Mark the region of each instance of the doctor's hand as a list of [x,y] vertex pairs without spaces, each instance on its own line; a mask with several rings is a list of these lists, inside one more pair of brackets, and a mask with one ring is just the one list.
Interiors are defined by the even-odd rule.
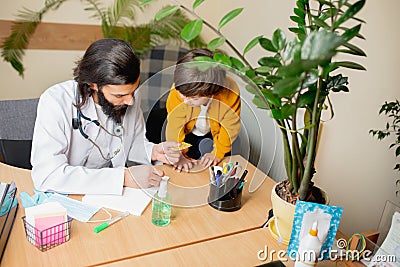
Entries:
[[124,176],[124,186],[135,188],[147,188],[157,186],[159,186],[161,179],[164,174],[162,170],[157,169],[151,166],[143,165],[133,166],[125,169]]
[[181,152],[173,148],[179,147],[179,143],[175,142],[162,142],[164,143],[157,144],[153,146],[152,155],[152,161],[157,160],[167,164],[174,165],[177,163],[184,157]]

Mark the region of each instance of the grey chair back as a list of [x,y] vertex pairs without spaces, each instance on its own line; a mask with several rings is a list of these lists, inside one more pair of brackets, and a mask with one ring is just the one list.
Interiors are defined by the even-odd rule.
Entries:
[[32,167],[30,163],[30,156],[33,132],[36,116],[37,107],[39,98],[34,99],[14,100],[0,100],[0,157],[1,161],[7,164],[23,168],[31,169]]
[[174,66],[180,57],[187,52],[187,49],[177,46],[166,45],[168,46],[159,46],[152,49],[141,62],[141,86],[139,90],[141,97],[141,106],[146,123],[146,136],[151,142],[158,143],[165,140],[165,135],[164,130],[167,114],[167,112],[165,107],[170,88],[173,83],[173,76]]

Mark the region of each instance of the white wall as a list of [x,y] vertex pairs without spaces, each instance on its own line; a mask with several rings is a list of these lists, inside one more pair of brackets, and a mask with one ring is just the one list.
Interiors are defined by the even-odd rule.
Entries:
[[[367,1],[366,5],[359,15],[367,22],[362,28],[362,34],[366,37],[367,41],[358,41],[357,45],[367,53],[368,58],[353,58],[367,68],[366,72],[348,70],[344,73],[349,77],[350,93],[333,95],[331,99],[334,105],[335,116],[332,120],[325,123],[316,165],[317,173],[314,182],[327,191],[331,200],[331,204],[345,207],[340,227],[343,232],[349,235],[357,231],[364,231],[377,228],[386,200],[390,200],[399,204],[400,199],[395,197],[395,177],[400,178],[398,173],[392,170],[395,163],[394,151],[388,151],[389,141],[377,141],[368,134],[369,129],[384,127],[386,121],[377,115],[381,104],[386,100],[393,100],[400,97],[400,91],[398,85],[400,81],[398,62],[400,58],[397,48],[400,38],[400,33],[397,28],[396,12],[400,7],[400,2],[396,0],[384,0],[382,1]],[[233,8],[244,6],[246,10],[222,31],[242,50],[252,37],[262,34],[270,38],[275,28],[281,28],[289,36],[287,26],[294,25],[289,19],[296,1],[251,0],[247,1],[231,0],[220,0],[221,16]],[[250,55],[252,64],[261,55],[261,51],[253,51]],[[273,177],[278,180],[282,177]]]
[[[385,119],[377,115],[381,104],[386,100],[392,100],[399,96],[400,79],[398,62],[400,58],[396,46],[400,41],[400,33],[397,28],[396,11],[400,9],[400,2],[396,0],[383,0],[381,1],[368,1],[360,15],[368,23],[362,27],[362,33],[368,39],[357,43],[369,56],[364,59],[356,59],[367,68],[367,72],[348,71],[351,93],[331,96],[335,110],[335,118],[324,124],[324,129],[319,149],[315,182],[327,191],[333,205],[344,206],[344,213],[340,227],[347,235],[357,231],[363,231],[377,227],[381,212],[387,199],[400,203],[395,197],[395,178],[400,176],[392,170],[395,163],[394,152],[387,149],[389,141],[377,141],[368,134],[369,129],[384,127]],[[280,28],[290,35],[286,28],[293,23],[289,20],[295,1],[287,0],[274,1],[270,0],[223,0],[215,1],[207,0],[199,10],[206,19],[215,24],[225,13],[234,8],[245,7],[244,13],[222,30],[241,51],[252,37],[262,34],[270,37],[275,28]],[[24,59],[26,70],[25,79],[21,79],[6,62],[0,61],[0,82],[1,90],[0,99],[7,99],[36,97],[51,84],[71,78],[74,63],[83,51],[60,51],[28,50]],[[45,17],[43,21],[94,24],[83,10],[82,1],[71,0],[59,10]],[[23,6],[38,10],[43,0],[22,0],[14,1],[0,0],[0,19],[13,19],[13,14]],[[257,50],[249,54],[252,64],[261,55],[261,51]],[[186,0],[182,2],[190,6],[192,1]],[[282,163],[274,162],[274,165],[281,167]],[[160,0],[162,5],[167,0]]]

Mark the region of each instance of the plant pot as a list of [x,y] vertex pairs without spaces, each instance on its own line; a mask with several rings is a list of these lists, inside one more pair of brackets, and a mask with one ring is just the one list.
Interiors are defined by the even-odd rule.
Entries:
[[[282,238],[281,242],[286,245],[288,245],[290,240],[291,235],[295,209],[295,205],[289,203],[284,200],[276,193],[276,186],[284,181],[276,184],[272,187],[271,198],[272,206],[274,217],[269,224],[269,229],[273,237],[277,240],[279,240],[278,228],[281,238]],[[325,200],[325,204],[329,204],[329,199],[327,195],[323,190],[319,189],[321,193]]]

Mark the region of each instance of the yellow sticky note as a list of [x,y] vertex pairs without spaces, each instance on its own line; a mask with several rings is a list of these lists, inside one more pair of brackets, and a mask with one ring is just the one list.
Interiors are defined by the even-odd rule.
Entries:
[[171,150],[178,151],[179,151],[183,150],[192,146],[191,144],[184,142],[182,142],[180,146],[175,147],[171,147]]

